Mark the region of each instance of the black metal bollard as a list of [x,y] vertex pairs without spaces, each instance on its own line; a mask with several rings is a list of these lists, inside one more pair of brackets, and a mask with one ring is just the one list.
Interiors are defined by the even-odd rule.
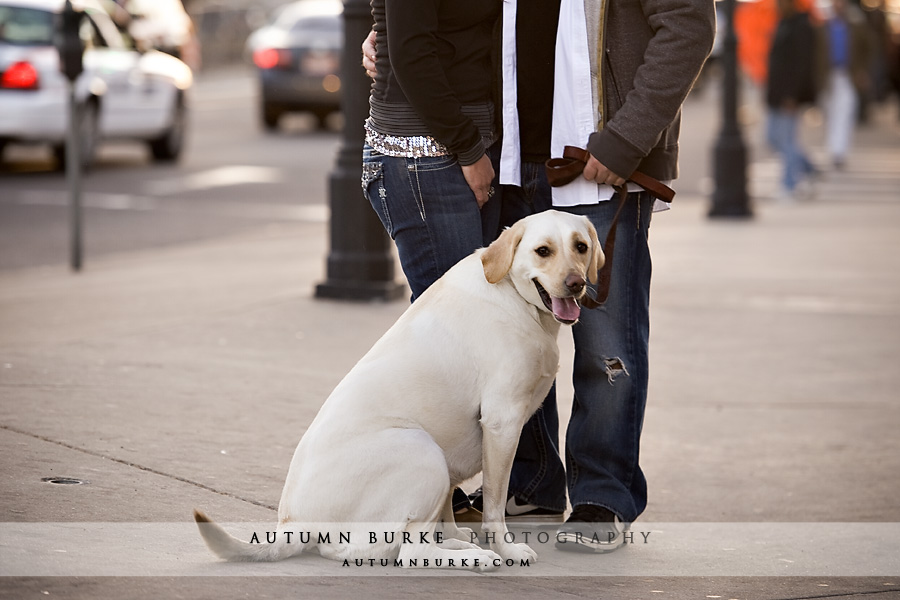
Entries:
[[734,27],[734,17],[736,0],[724,0],[727,22],[727,26],[723,46],[723,125],[714,150],[714,177],[715,185],[709,217],[752,217],[747,190],[747,154],[737,117],[738,89],[737,62],[737,40]]
[[405,286],[395,280],[395,263],[390,244],[390,239],[361,191],[362,151],[364,140],[364,121],[367,116],[370,82],[361,65],[361,44],[371,29],[372,17],[367,0],[344,0],[343,20],[344,26],[344,45],[341,65],[342,107],[345,123],[335,167],[330,176],[329,199],[331,212],[330,223],[330,253],[327,260],[327,280],[317,285],[315,296],[321,298],[356,300],[393,300],[405,294]]

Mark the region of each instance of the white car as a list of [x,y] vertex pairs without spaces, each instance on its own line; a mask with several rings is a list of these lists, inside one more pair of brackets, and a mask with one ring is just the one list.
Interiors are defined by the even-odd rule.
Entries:
[[[187,120],[187,94],[193,82],[192,72],[186,64],[174,57],[155,50],[139,52],[127,36],[122,34],[97,0],[73,0],[73,5],[85,13],[80,32],[85,44],[84,71],[76,81],[76,96],[84,105],[79,138],[83,163],[90,164],[100,139],[131,139],[147,143],[154,159],[160,161],[175,161],[182,151]],[[7,142],[51,144],[62,165],[68,122],[69,83],[60,70],[59,55],[53,43],[57,19],[65,0],[0,0],[0,155]]]

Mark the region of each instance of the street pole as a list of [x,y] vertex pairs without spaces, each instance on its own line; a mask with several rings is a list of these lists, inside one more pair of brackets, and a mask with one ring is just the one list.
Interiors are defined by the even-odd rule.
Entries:
[[723,100],[723,124],[714,151],[714,175],[715,185],[709,217],[729,217],[748,218],[752,216],[747,189],[747,154],[737,117],[738,92],[737,45],[734,22],[736,0],[724,0],[727,21],[725,37],[723,41],[723,64],[724,72],[722,96]]
[[80,117],[79,105],[76,96],[75,84],[73,80],[69,85],[70,90],[69,99],[69,124],[68,133],[65,144],[66,168],[66,175],[70,191],[70,221],[71,233],[70,264],[73,271],[81,271],[83,251],[82,243],[81,166],[80,146],[78,136]]
[[330,176],[329,188],[330,218],[330,253],[327,260],[327,279],[316,286],[315,297],[322,298],[357,300],[392,300],[401,297],[405,291],[405,286],[395,280],[395,260],[391,250],[391,242],[375,213],[364,196],[361,189],[362,153],[364,142],[364,121],[368,114],[368,101],[370,82],[361,65],[361,44],[373,26],[368,0],[344,0],[343,16],[344,30],[344,44],[341,62],[342,108],[345,123],[335,167]]

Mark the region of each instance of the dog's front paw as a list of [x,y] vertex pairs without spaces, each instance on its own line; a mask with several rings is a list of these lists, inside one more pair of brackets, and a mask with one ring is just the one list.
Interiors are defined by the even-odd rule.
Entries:
[[517,565],[526,562],[533,563],[537,561],[537,553],[531,547],[524,543],[507,543],[491,548],[498,553],[505,561],[513,560]]
[[494,552],[493,551],[480,549],[480,552],[476,552],[478,560],[472,561],[472,570],[479,572],[488,572],[498,570],[503,563],[501,556]]

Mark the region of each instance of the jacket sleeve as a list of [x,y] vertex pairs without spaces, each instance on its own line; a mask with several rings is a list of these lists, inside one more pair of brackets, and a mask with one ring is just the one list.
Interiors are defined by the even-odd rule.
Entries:
[[458,157],[461,165],[474,164],[486,152],[480,133],[474,122],[462,113],[461,105],[450,86],[438,58],[436,33],[438,29],[438,0],[385,0],[385,6],[389,56],[394,74],[407,99],[425,123],[432,135]]
[[[662,132],[673,122],[711,50],[715,34],[715,12],[713,0],[641,0],[642,10],[653,33],[645,52],[643,64],[637,69],[632,88],[627,94],[622,105],[601,131],[593,133],[588,144],[589,152],[618,176],[627,177],[636,170],[641,161],[656,146]],[[610,68],[606,49],[604,49],[602,70]],[[604,86],[610,80],[604,76]],[[607,18],[617,17],[608,13]]]

